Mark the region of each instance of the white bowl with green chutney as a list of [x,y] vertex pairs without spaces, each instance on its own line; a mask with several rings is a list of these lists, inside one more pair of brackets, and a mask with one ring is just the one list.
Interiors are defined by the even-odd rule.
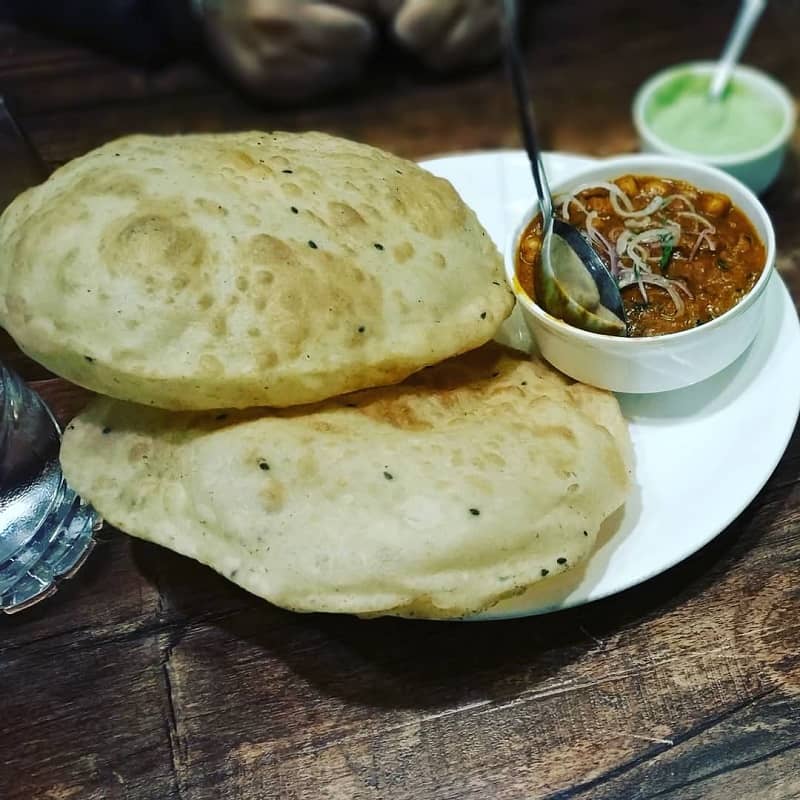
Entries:
[[717,101],[710,100],[708,94],[716,62],[693,62],[675,66],[656,74],[641,87],[634,100],[633,116],[643,151],[693,159],[720,168],[740,180],[756,193],[761,193],[775,180],[781,168],[789,141],[794,130],[797,112],[794,100],[781,84],[756,69],[740,65],[736,67],[722,97]]

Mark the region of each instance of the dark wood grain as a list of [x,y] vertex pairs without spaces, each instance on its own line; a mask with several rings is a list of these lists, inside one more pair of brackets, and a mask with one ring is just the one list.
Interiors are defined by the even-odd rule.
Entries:
[[[21,615],[0,620],[0,796],[4,800],[133,799],[155,800],[356,798],[363,800],[577,799],[581,800],[800,799],[800,435],[796,434],[771,480],[732,526],[694,557],[641,586],[586,607],[547,616],[500,623],[440,624],[290,614],[263,603],[196,563],[107,529],[87,565],[49,601]],[[119,134],[248,128],[324,129],[412,156],[518,144],[510,96],[500,68],[452,78],[433,76],[384,51],[358,90],[313,106],[294,109],[256,108],[198,65],[180,64],[152,75],[75,46],[0,26],[0,79],[43,158],[53,167]],[[639,4],[574,2],[537,4],[531,21],[529,60],[547,146],[596,155],[631,150],[637,145],[628,112],[632,94],[646,76],[669,63],[716,53],[735,2]],[[800,174],[797,137],[782,177],[764,198],[779,235],[779,270],[800,301]],[[747,59],[771,71],[797,93],[800,88],[796,38],[800,25],[800,2],[771,3]],[[6,336],[0,339],[1,357],[36,385],[64,422],[89,396],[26,359]]]

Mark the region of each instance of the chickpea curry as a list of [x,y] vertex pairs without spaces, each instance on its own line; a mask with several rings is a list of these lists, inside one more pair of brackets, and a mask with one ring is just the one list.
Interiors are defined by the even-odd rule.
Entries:
[[[728,311],[751,290],[765,267],[765,248],[749,219],[723,194],[699,190],[686,182],[645,176],[626,175],[612,182],[578,186],[569,194],[555,198],[557,216],[581,230],[615,278],[620,289],[627,319],[629,336],[644,337],[677,332],[702,325]],[[516,264],[518,280],[527,294],[535,300],[534,279],[542,242],[541,214],[528,225],[521,238]]]

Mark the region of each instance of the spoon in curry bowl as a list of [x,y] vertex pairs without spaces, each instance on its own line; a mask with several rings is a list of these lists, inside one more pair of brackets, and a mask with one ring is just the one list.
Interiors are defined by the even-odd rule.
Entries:
[[577,229],[554,215],[553,202],[535,130],[534,116],[518,41],[518,13],[517,0],[503,0],[503,38],[505,55],[514,91],[524,143],[530,163],[542,217],[543,240],[540,257],[534,268],[534,283],[537,303],[550,314],[576,327],[602,334],[625,335],[627,328],[621,295],[615,280],[593,248]]

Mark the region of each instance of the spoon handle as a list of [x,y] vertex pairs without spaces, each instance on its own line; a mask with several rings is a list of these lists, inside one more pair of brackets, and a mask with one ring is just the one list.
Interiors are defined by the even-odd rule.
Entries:
[[742,0],[741,6],[717,67],[709,91],[710,100],[719,100],[730,78],[731,72],[741,56],[755,25],[766,7],[766,0]]
[[548,231],[553,214],[552,200],[548,183],[541,156],[541,151],[536,134],[533,109],[527,82],[525,68],[518,41],[518,11],[517,0],[503,0],[504,10],[502,29],[506,59],[517,103],[524,143],[530,162],[535,186],[543,216],[543,230]]

